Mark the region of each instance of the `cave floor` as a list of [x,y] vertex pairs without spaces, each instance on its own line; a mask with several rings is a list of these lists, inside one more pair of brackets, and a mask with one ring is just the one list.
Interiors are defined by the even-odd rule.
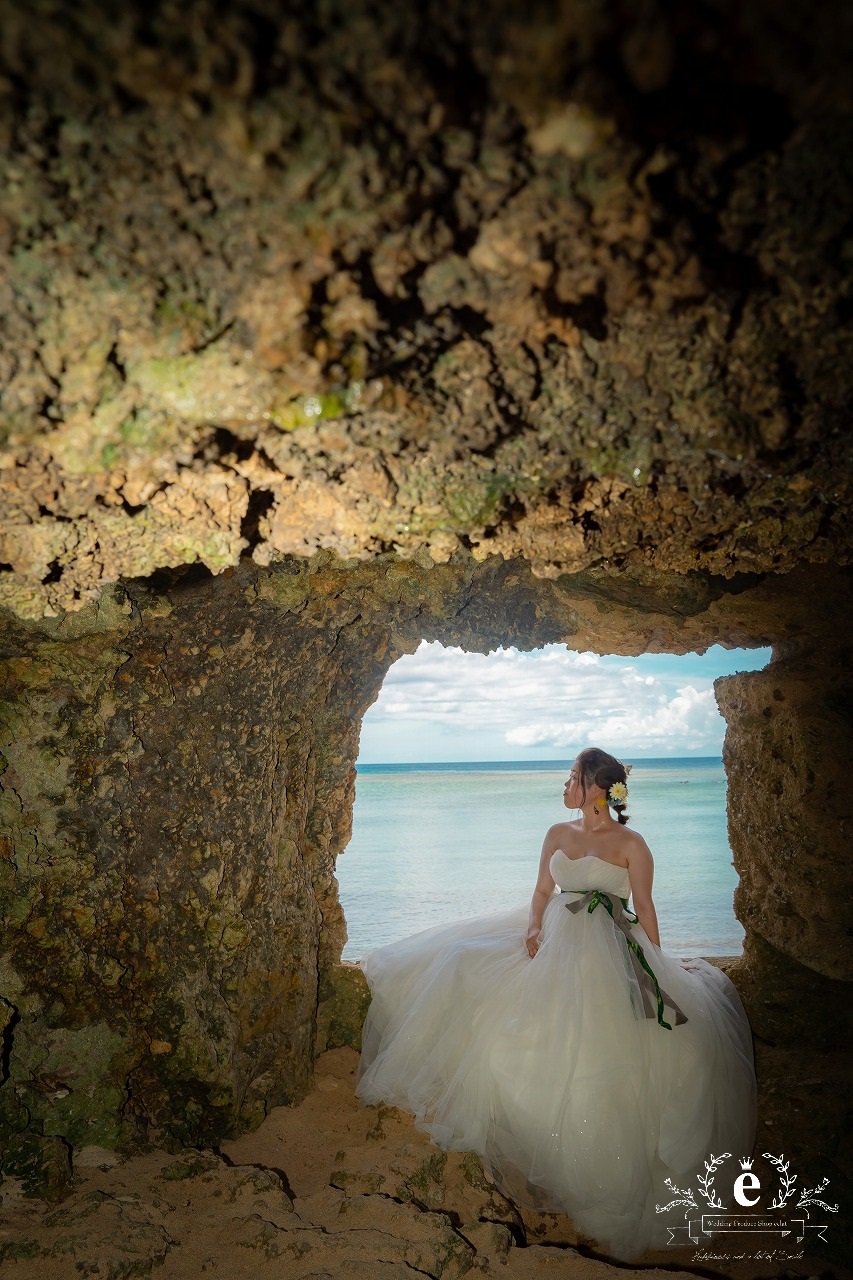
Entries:
[[[92,1147],[80,1154],[73,1193],[57,1206],[22,1198],[8,1180],[0,1189],[0,1275],[6,1280],[65,1280],[74,1275],[106,1280],[155,1274],[163,1280],[194,1280],[201,1275],[287,1280],[342,1276],[349,1280],[400,1280],[418,1273],[453,1280],[470,1273],[528,1280],[567,1275],[583,1280],[640,1274],[724,1276],[744,1280],[761,1277],[816,1277],[853,1280],[853,1272],[821,1257],[797,1257],[795,1244],[773,1257],[733,1261],[731,1244],[645,1253],[634,1267],[610,1263],[560,1215],[519,1211],[495,1192],[472,1156],[440,1152],[407,1116],[392,1108],[362,1107],[353,1094],[358,1053],[341,1047],[318,1058],[313,1091],[297,1106],[275,1108],[257,1131],[224,1143],[219,1151],[150,1152],[125,1159]],[[846,1063],[822,1055],[818,1062],[759,1045],[760,1115],[756,1152],[780,1145],[806,1161],[819,1155],[823,1141],[818,1119],[822,1089],[841,1086]]]

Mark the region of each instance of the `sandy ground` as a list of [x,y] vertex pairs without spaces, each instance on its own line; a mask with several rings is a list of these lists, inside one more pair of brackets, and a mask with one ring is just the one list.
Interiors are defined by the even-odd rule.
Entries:
[[[151,1152],[123,1160],[93,1147],[80,1155],[74,1192],[57,1207],[22,1198],[9,1180],[0,1187],[0,1275],[3,1280],[117,1280],[152,1275],[167,1280],[191,1280],[203,1276],[250,1280],[411,1280],[418,1274],[449,1280],[481,1274],[512,1280],[547,1280],[563,1276],[591,1280],[638,1275],[675,1279],[682,1274],[734,1277],[816,1277],[853,1280],[853,1272],[816,1257],[773,1257],[733,1261],[731,1243],[645,1254],[634,1268],[611,1264],[560,1215],[520,1211],[488,1184],[475,1157],[440,1151],[395,1108],[362,1108],[353,1094],[358,1055],[351,1049],[336,1049],[318,1059],[314,1090],[298,1107],[275,1109],[256,1132],[223,1144],[219,1152]],[[791,1113],[790,1062],[784,1055],[764,1062],[765,1093],[757,1151]]]

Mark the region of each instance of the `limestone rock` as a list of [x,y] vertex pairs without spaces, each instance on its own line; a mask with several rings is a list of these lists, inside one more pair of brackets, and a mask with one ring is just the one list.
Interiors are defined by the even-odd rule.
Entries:
[[320,990],[317,1017],[317,1035],[316,1050],[317,1054],[347,1044],[359,1050],[361,1044],[361,1033],[370,1000],[370,993],[364,973],[358,965],[342,961],[329,971],[326,977],[328,994]]
[[850,203],[849,28],[841,5],[792,9],[781,36],[772,0],[698,12],[688,24],[654,10],[459,0],[373,9],[363,1],[308,7],[300,19],[267,5],[195,0],[190,10],[126,8],[121,21],[104,20],[103,0],[54,5],[27,24],[13,0],[3,0],[0,90],[10,108],[1,135],[8,158],[0,204],[0,493],[0,600],[21,617],[55,616],[97,599],[105,584],[192,562],[217,575],[249,553],[258,564],[326,549],[346,557],[423,553],[442,564],[457,551],[524,558],[545,578],[601,566],[731,575],[850,560],[850,318],[844,240]]

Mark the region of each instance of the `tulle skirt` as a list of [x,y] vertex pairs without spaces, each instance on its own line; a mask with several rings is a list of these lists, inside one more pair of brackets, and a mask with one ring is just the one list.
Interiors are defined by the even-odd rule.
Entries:
[[564,909],[568,898],[556,894],[545,909],[538,954],[531,960],[525,946],[528,906],[429,929],[371,952],[362,963],[373,997],[364,1029],[357,1093],[364,1103],[385,1102],[407,1110],[442,1149],[476,1151],[499,1188],[523,1206],[567,1212],[578,1229],[614,1258],[631,1262],[649,1248],[663,1248],[677,1219],[655,1210],[674,1198],[666,1179],[680,1185],[703,1170],[711,1154],[751,1155],[755,1136],[756,1093],[751,1030],[736,988],[720,970],[702,959],[690,960],[691,972],[652,943],[639,924],[631,927],[661,985],[687,1016],[687,1022],[667,1030],[655,1018],[638,1016],[623,939],[604,908],[572,914]]

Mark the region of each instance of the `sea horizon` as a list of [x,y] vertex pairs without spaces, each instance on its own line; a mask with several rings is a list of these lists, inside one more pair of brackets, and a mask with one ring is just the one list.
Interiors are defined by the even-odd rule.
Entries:
[[[570,767],[575,756],[567,756],[552,759],[534,760],[511,759],[458,761],[418,761],[356,762],[356,772],[418,770],[418,769],[435,771],[443,768],[456,771],[465,768],[480,770],[495,768],[516,768],[522,771]],[[695,761],[722,763],[722,755],[689,755],[679,756],[672,755],[642,757],[634,755],[630,763],[655,764]]]

